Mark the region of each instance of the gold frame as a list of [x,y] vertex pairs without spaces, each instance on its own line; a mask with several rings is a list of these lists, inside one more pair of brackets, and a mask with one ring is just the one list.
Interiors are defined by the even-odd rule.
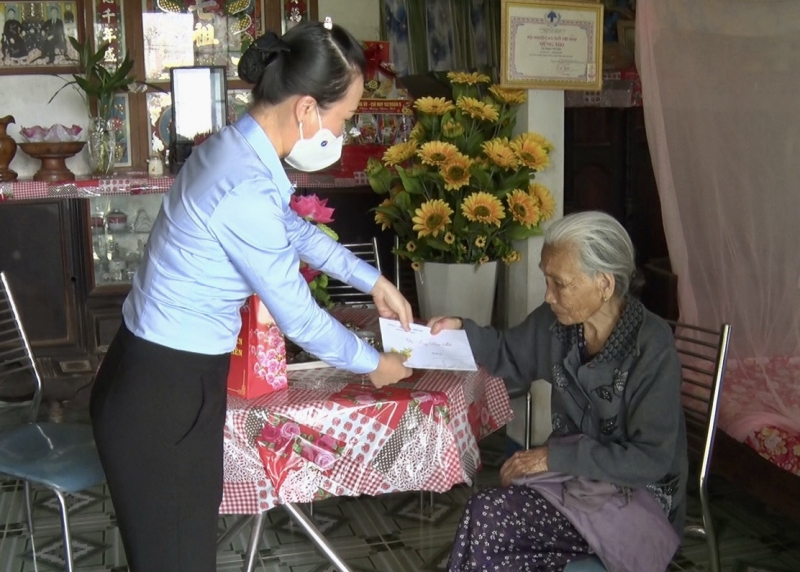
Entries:
[[[527,89],[547,89],[593,91],[598,91],[602,89],[603,15],[604,5],[599,2],[576,1],[570,0],[501,0],[501,56],[500,83],[505,87]],[[538,13],[543,9],[576,11],[591,14],[594,21],[594,51],[592,61],[586,65],[594,65],[594,78],[587,77],[587,81],[567,81],[555,78],[529,76],[522,78],[512,78],[511,69],[510,15],[508,10],[512,6],[516,8],[530,8]]]

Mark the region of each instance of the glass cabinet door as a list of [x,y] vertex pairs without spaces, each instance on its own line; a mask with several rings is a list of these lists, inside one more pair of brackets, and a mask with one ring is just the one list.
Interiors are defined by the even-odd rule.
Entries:
[[93,289],[127,289],[140,262],[152,227],[161,205],[163,194],[144,194],[140,195],[112,195],[89,198],[89,223],[91,228],[92,248]]

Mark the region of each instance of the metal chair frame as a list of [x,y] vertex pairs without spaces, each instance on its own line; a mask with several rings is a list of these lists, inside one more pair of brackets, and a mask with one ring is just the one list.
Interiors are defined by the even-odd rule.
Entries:
[[[4,377],[24,371],[30,371],[35,381],[35,388],[27,418],[29,424],[35,424],[42,398],[42,379],[33,356],[29,339],[22,324],[18,309],[13,298],[5,272],[0,272],[0,385]],[[53,491],[59,502],[66,568],[68,572],[72,572],[74,567],[67,501],[65,495],[66,491],[39,483]],[[27,523],[30,534],[34,534],[31,482],[17,475],[10,474],[24,481],[24,491],[27,515]],[[37,428],[46,426],[48,424],[37,424]]]
[[712,572],[720,572],[720,556],[710,506],[708,486],[719,408],[719,400],[722,389],[731,334],[731,326],[724,322],[718,330],[708,329],[679,322],[669,321],[674,329],[676,346],[681,363],[683,377],[682,396],[684,413],[686,421],[689,452],[698,456],[700,460],[698,480],[702,514],[702,524],[687,524],[684,529],[685,534],[705,538],[710,556],[710,567]]
[[[352,287],[337,280],[331,279],[328,286],[328,292],[332,301],[336,304],[342,304],[348,306],[371,306],[373,303],[372,298],[369,294],[365,294]],[[377,238],[374,236],[370,242],[342,244],[349,250],[359,258],[373,265],[380,273],[381,269]]]

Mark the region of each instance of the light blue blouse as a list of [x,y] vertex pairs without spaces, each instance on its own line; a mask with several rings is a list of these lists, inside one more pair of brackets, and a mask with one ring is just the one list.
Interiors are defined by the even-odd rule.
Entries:
[[363,342],[318,306],[299,272],[300,258],[326,273],[365,292],[371,291],[380,273],[295,214],[288,206],[293,188],[268,137],[252,117],[248,114],[195,148],[164,199],[147,244],[147,248],[123,307],[124,324],[138,337],[174,349],[212,355],[232,352],[241,327],[240,308],[248,296],[257,292],[286,336],[329,364],[360,374],[376,370],[380,356],[373,348]]

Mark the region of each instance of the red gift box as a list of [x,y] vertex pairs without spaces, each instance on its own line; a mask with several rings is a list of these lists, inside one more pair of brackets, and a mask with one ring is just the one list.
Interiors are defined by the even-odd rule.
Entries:
[[242,327],[237,341],[237,345],[232,353],[227,383],[228,394],[248,399],[255,398],[287,387],[288,383],[286,371],[286,347],[284,338],[270,313],[258,296],[252,295],[241,309]]

